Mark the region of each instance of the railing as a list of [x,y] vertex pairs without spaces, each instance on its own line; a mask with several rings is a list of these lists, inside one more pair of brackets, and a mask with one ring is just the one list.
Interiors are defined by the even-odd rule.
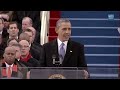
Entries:
[[[37,67],[25,68],[27,67],[22,68],[18,67],[20,68],[12,69],[12,73],[11,77],[7,77],[7,68],[0,68],[0,79],[119,79],[119,70],[120,72],[119,68],[104,68],[88,67],[88,69],[84,68],[70,67]],[[85,72],[87,71],[88,73]]]

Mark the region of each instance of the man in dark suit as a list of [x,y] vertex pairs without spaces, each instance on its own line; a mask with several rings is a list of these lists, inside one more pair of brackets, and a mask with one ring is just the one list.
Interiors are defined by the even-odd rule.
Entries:
[[71,32],[71,22],[67,19],[63,19],[65,18],[61,19],[60,19],[57,21],[55,30],[58,35],[57,39],[54,40],[50,42],[46,43],[43,45],[44,51],[44,59],[41,63],[41,66],[50,67],[58,66],[61,67],[78,67],[84,69],[85,69],[86,76],[87,75],[89,74],[86,72],[87,66],[85,59],[84,52],[84,45],[81,44],[70,40]]
[[[9,79],[14,78],[27,79],[27,77],[29,73],[29,72],[25,65],[19,62],[15,59],[16,53],[16,49],[15,51],[14,47],[10,46],[12,47],[8,46],[10,47],[6,47],[5,50],[4,54],[3,55],[4,59],[1,61],[0,66],[1,67],[0,72],[0,78],[11,78]],[[24,67],[26,68],[23,68]]]
[[64,47],[65,51],[65,54],[63,58],[63,60],[61,66],[66,67],[87,67],[86,60],[85,62],[84,49],[84,45],[81,44],[76,42],[72,41],[69,39],[71,35],[71,24],[69,20],[67,19],[60,19],[59,21],[58,19],[55,30],[58,35],[57,39],[54,40],[50,42],[43,45],[44,51],[44,61],[40,63],[42,64],[40,65],[47,66],[54,66],[53,63],[53,58],[60,59],[60,52],[61,44],[64,43],[63,49]]
[[43,50],[43,49],[41,45],[37,46],[36,44],[31,42],[32,40],[32,32],[28,32],[27,29],[25,32],[21,33],[19,37],[19,41],[24,40],[28,41],[30,46],[30,52],[33,57],[39,61],[41,61],[43,54],[42,56]]

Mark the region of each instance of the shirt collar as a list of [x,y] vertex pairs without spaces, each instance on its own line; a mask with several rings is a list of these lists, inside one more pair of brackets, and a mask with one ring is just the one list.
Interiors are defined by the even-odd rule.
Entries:
[[6,67],[12,66],[10,67],[13,67],[13,63],[12,65],[8,65],[5,61]]
[[29,44],[29,47],[31,47],[31,44]]
[[[18,39],[18,35],[17,37],[14,38]],[[10,35],[9,38],[12,38]]]
[[59,48],[62,42],[63,44],[64,42],[65,46],[67,46],[68,41],[61,42],[58,37],[57,39],[58,44]]
[[3,31],[1,31],[0,33],[1,35]]
[[19,61],[20,61],[20,59],[16,59]]

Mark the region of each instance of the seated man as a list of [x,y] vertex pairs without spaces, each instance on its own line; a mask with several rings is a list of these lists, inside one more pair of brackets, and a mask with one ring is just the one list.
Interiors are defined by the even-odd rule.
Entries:
[[4,56],[3,54],[4,59],[3,59],[0,67],[1,67],[0,77],[3,78],[9,78],[13,77],[23,79],[27,79],[27,76],[28,72],[27,68],[21,68],[25,66],[21,64],[17,61],[16,60],[15,58],[16,54],[16,49],[15,51],[14,47],[10,46],[12,47],[8,46],[10,47],[6,47],[5,49]]
[[31,43],[32,39],[32,34],[33,33],[29,32],[24,33],[26,32],[22,33],[21,33],[19,37],[19,41],[24,40],[28,41],[29,43],[30,48],[30,52],[33,58],[34,58],[40,62],[42,58],[42,53],[43,51],[41,46],[41,49],[38,45],[38,47]]
[[21,40],[19,43],[21,46],[21,55],[20,59],[26,66],[31,67],[39,67],[40,65],[39,61],[32,57],[31,53],[30,52],[30,47],[29,42],[25,40]]

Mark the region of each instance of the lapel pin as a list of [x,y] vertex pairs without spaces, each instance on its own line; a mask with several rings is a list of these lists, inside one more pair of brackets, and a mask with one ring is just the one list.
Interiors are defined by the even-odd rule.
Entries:
[[71,50],[70,52],[72,52]]

